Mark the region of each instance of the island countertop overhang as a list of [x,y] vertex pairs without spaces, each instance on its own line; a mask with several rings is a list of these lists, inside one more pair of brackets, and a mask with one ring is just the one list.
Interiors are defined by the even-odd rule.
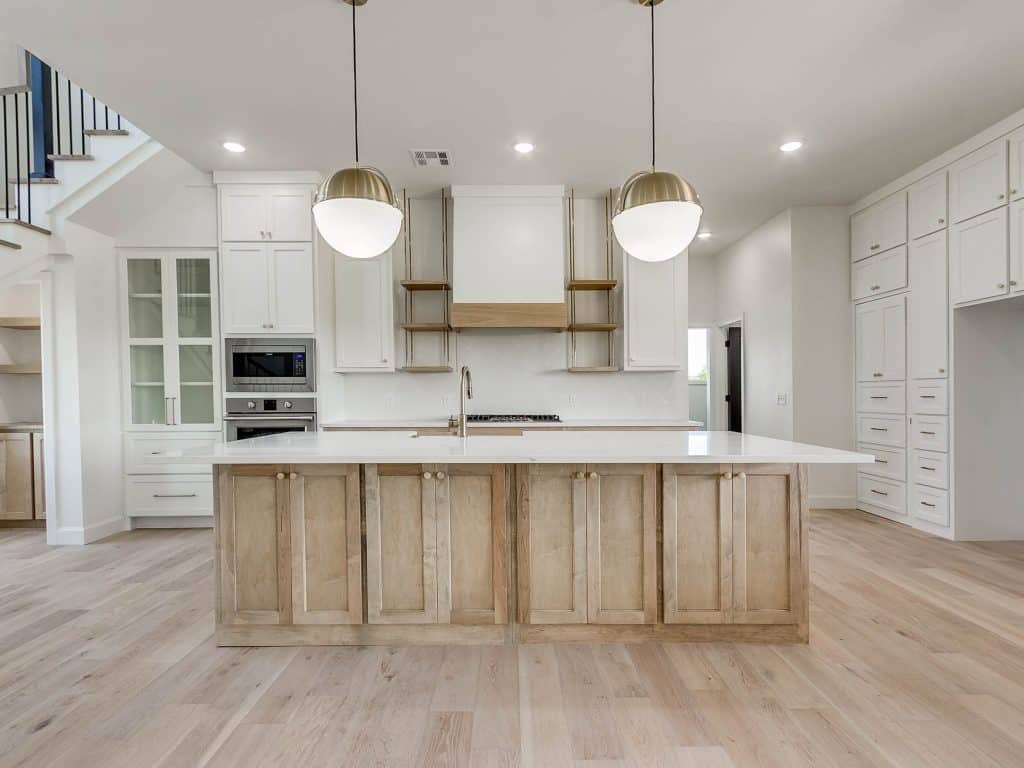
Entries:
[[291,433],[194,448],[166,458],[175,461],[221,465],[244,464],[395,464],[414,463],[501,464],[566,463],[624,464],[638,463],[749,464],[779,463],[800,464],[870,464],[875,458],[871,455],[741,433],[719,431],[653,432],[525,432],[520,435],[475,435],[464,439],[453,436],[418,435],[414,432],[356,432],[331,432]]

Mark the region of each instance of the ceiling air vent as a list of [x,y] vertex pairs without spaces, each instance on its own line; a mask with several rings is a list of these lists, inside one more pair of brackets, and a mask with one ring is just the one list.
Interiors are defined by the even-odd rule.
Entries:
[[413,149],[410,152],[414,165],[418,167],[450,167],[453,163],[450,152],[443,150]]

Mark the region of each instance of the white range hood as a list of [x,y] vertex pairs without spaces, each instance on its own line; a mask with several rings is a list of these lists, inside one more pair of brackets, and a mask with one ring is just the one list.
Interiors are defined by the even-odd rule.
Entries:
[[565,328],[567,324],[565,284],[566,278],[565,190],[563,186],[452,186],[451,190],[453,242],[452,291],[452,325],[456,328]]

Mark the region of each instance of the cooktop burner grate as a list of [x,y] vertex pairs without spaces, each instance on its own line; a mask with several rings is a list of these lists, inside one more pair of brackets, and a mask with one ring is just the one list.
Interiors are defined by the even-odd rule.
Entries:
[[560,417],[555,414],[477,414],[473,415],[467,415],[467,421],[471,423],[517,423],[540,422],[553,423],[560,422]]

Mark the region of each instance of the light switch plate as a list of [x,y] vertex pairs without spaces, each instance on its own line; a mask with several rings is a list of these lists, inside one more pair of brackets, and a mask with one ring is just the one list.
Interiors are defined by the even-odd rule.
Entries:
[[788,397],[787,393],[777,393],[777,405],[782,406],[787,405]]

